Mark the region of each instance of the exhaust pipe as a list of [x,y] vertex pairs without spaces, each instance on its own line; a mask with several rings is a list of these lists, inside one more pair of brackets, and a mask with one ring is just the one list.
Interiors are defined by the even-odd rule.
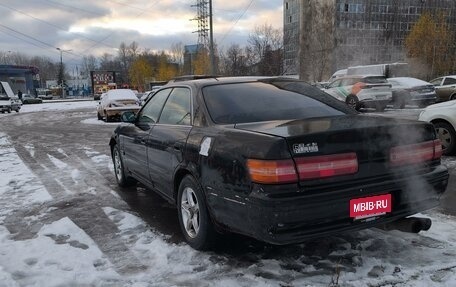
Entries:
[[406,218],[400,219],[396,221],[379,226],[379,228],[387,231],[392,230],[399,230],[405,232],[414,233],[418,233],[423,230],[425,231],[429,230],[432,224],[432,223],[431,219],[426,218],[414,217],[408,217]]

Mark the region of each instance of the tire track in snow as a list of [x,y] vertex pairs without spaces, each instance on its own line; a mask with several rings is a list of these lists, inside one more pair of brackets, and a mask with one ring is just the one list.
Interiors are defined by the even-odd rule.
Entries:
[[[120,231],[104,212],[102,208],[106,206],[111,206],[124,209],[129,208],[126,204],[111,194],[112,190],[107,187],[109,182],[103,176],[101,181],[95,179],[92,174],[100,174],[90,161],[83,161],[72,151],[62,150],[67,154],[74,157],[65,157],[61,152],[50,150],[36,144],[34,146],[34,156],[22,145],[16,143],[15,148],[22,161],[33,170],[54,199],[54,203],[33,208],[21,209],[10,215],[6,220],[6,225],[16,240],[23,240],[33,238],[44,224],[51,223],[65,217],[69,218],[89,236],[93,239],[99,248],[103,252],[119,273],[128,274],[144,271],[146,268],[124,243],[119,235]],[[75,183],[73,179],[65,170],[60,168],[50,159],[49,154],[69,167],[69,172],[73,168],[84,171],[80,182]],[[27,217],[37,216],[41,218],[37,221],[25,221],[16,219]],[[89,192],[94,185],[97,189],[93,195]],[[70,194],[61,191],[69,190]],[[81,189],[88,192],[82,193]],[[55,178],[64,179],[60,181]],[[47,213],[49,209],[53,210]]]

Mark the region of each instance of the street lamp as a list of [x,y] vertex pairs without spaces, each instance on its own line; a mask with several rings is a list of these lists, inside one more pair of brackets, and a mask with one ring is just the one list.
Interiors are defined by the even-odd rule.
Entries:
[[73,50],[69,49],[71,50],[64,50],[60,48],[57,47],[56,49],[60,52],[60,73],[62,78],[61,79],[61,85],[62,93],[61,95],[63,99],[64,97],[64,86],[63,88],[64,82],[64,74],[63,65],[62,56],[63,52],[69,52]]

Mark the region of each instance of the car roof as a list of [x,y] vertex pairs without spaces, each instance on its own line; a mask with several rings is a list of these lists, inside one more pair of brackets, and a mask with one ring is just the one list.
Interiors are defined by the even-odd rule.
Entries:
[[137,98],[135,94],[132,90],[128,89],[115,89],[113,90],[108,90],[110,91],[106,92],[106,96],[111,99],[137,99]]
[[269,79],[273,80],[275,79],[279,80],[296,81],[300,81],[295,79],[284,77],[260,76],[240,76],[238,77],[215,77],[200,79],[182,81],[170,83],[164,86],[162,88],[173,86],[185,85],[202,86],[215,85],[222,84],[241,83],[252,82]]
[[387,78],[383,75],[377,74],[370,74],[366,75],[348,75],[336,78],[338,79],[336,80],[351,78],[358,78],[362,79],[360,78],[376,77],[380,77]]
[[391,80],[396,81],[402,84],[410,86],[427,85],[431,85],[430,83],[416,78],[410,77],[397,77],[393,78],[389,78],[386,80]]

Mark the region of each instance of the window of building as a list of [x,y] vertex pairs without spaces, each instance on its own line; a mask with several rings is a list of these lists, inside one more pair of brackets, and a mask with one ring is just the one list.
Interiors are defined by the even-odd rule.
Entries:
[[292,21],[292,16],[289,16],[289,23],[293,22]]
[[286,2],[286,10],[288,10],[288,2]]

